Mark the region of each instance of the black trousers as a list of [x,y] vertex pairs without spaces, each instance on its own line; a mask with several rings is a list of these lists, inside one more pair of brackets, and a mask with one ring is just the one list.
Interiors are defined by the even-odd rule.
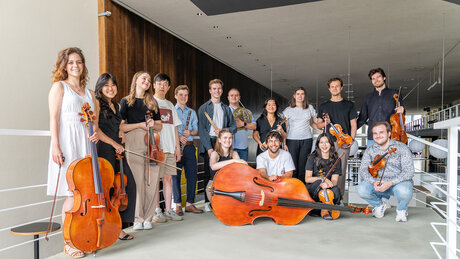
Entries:
[[293,140],[287,139],[286,141],[289,151],[291,155],[296,169],[293,174],[293,177],[299,179],[305,184],[305,167],[308,156],[311,152],[312,146],[312,141],[313,143],[312,137],[308,139],[300,140]]
[[[210,165],[210,159],[209,155],[207,151],[205,151],[205,152],[201,154],[203,156],[204,160],[204,170],[203,183],[203,185],[205,189],[211,177],[211,175],[210,170],[211,172]],[[212,148],[214,149],[216,141],[217,138],[210,138]],[[207,198],[206,191],[205,192],[205,202],[209,202],[209,199]]]
[[[321,180],[318,180],[312,183],[308,184],[307,185],[307,189],[312,199],[316,201],[316,202],[320,202],[319,196],[319,192],[323,190],[320,186],[321,182]],[[333,186],[335,187],[330,188],[334,195],[333,203],[336,204],[340,203],[342,197],[340,191],[340,190],[337,186]]]

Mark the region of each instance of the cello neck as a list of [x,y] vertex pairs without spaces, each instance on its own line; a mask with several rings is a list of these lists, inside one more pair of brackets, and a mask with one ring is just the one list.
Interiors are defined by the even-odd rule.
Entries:
[[120,169],[120,173],[121,185],[123,192],[125,187],[124,178],[124,174],[123,161],[122,161],[123,159],[120,155],[120,163],[119,161]]
[[[91,153],[93,176],[95,191],[96,194],[101,194],[103,193],[101,181],[100,171],[96,143],[90,141]],[[93,122],[89,120],[88,125],[88,130],[89,136],[92,136],[94,132],[93,129]]]
[[327,204],[308,201],[288,198],[278,197],[276,206],[279,206],[289,207],[300,208],[321,209],[331,210],[352,211],[353,211],[353,208],[343,206],[331,205]]

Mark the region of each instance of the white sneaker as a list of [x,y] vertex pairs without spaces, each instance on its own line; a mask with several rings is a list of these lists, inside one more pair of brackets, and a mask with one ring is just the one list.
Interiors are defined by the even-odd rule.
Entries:
[[391,208],[390,201],[389,203],[389,199],[385,198],[383,198],[381,199],[382,203],[385,203],[387,207],[387,209]]
[[380,206],[376,207],[372,210],[373,214],[374,217],[379,218],[383,218],[384,216],[385,211],[387,208],[387,204],[382,202]]
[[145,221],[143,224],[143,228],[144,230],[148,230],[152,229],[152,223],[148,221]]
[[144,228],[142,222],[134,222],[133,225],[133,230],[143,230]]
[[407,221],[407,217],[408,215],[407,210],[396,210],[397,214],[396,218],[394,219],[398,222],[405,222]]
[[165,213],[166,218],[174,221],[180,221],[184,219],[180,216],[176,214],[175,210],[171,208],[168,212]]
[[208,203],[205,203],[204,211],[207,212],[211,212],[212,210],[210,206],[210,202],[206,202]]

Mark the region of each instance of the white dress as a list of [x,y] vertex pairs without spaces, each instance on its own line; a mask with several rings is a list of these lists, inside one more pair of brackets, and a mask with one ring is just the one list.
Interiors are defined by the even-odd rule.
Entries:
[[59,186],[57,193],[58,196],[71,196],[74,194],[69,191],[66,179],[66,174],[68,166],[77,159],[81,159],[90,154],[90,142],[88,138],[88,130],[84,123],[80,121],[81,116],[79,114],[81,111],[82,104],[86,102],[91,106],[91,110],[94,110],[94,103],[90,91],[85,87],[85,96],[81,97],[74,91],[63,81],[61,81],[64,91],[61,108],[59,123],[59,140],[61,150],[65,159],[64,163],[60,170],[58,164],[54,163],[51,152],[51,145],[50,150],[48,172],[47,195],[54,195],[56,188],[57,178],[60,171]]

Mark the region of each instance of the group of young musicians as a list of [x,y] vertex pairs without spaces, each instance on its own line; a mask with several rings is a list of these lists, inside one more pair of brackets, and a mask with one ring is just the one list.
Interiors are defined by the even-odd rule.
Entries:
[[[88,73],[82,51],[77,48],[68,48],[59,52],[53,74],[53,83],[49,96],[51,142],[47,194],[66,196],[62,211],[63,215],[73,206],[73,197],[67,186],[65,174],[71,162],[89,154],[89,141],[97,142],[99,156],[108,160],[118,173],[121,164],[128,179],[126,189],[129,199],[128,209],[120,213],[125,227],[132,225],[134,230],[152,230],[152,221],[161,223],[170,220],[182,220],[183,212],[204,213],[201,209],[194,206],[197,177],[197,159],[192,137],[198,135],[200,139],[199,152],[204,158],[205,211],[213,211],[210,202],[210,190],[214,176],[219,169],[231,163],[248,163],[248,132],[253,129],[253,138],[258,143],[256,166],[261,176],[269,180],[275,180],[281,177],[294,177],[305,183],[312,198],[318,202],[318,192],[323,189],[331,189],[334,195],[333,204],[340,204],[344,192],[347,161],[351,144],[338,145],[336,139],[327,130],[331,124],[340,124],[344,133],[349,134],[354,141],[358,127],[369,124],[368,147],[364,153],[359,172],[363,180],[357,188],[357,193],[374,207],[373,215],[380,219],[389,206],[388,199],[393,194],[398,201],[396,221],[407,221],[407,207],[412,195],[412,179],[414,170],[410,151],[407,146],[390,138],[389,118],[394,112],[403,113],[404,107],[395,108],[395,102],[391,97],[396,91],[385,86],[385,72],[380,68],[371,70],[369,76],[375,88],[367,97],[358,116],[354,103],[344,99],[341,94],[343,83],[340,78],[331,78],[327,84],[332,98],[319,106],[318,113],[308,102],[306,90],[301,87],[295,90],[289,105],[279,116],[277,99],[270,98],[265,101],[263,113],[257,120],[243,121],[233,116],[233,112],[240,107],[240,92],[234,87],[228,93],[229,106],[221,101],[224,83],[217,78],[209,82],[210,100],[200,106],[197,113],[187,105],[189,89],[186,85],[179,85],[174,90],[176,106],[164,97],[171,88],[169,76],[160,73],[152,77],[148,72],[140,71],[133,76],[129,93],[119,104],[114,101],[118,88],[117,81],[113,75],[105,73],[98,78],[94,92],[87,88]],[[164,153],[164,162],[147,161],[144,155],[150,151],[144,139],[147,132],[156,132],[160,137],[160,146]],[[380,179],[370,176],[368,168],[375,156],[384,154],[391,147],[398,150],[387,158],[387,166],[379,175]],[[96,116],[93,135],[89,136],[78,115],[84,102],[89,103]],[[185,210],[181,206],[181,171],[170,165],[183,168],[187,181],[187,196]],[[83,252],[66,244],[63,251],[72,258],[84,257]],[[159,207],[159,184],[162,178],[165,212]],[[313,136],[312,128],[324,131],[318,137],[312,154]],[[134,237],[122,231],[118,239],[129,240]],[[116,161],[116,154],[125,154],[122,164]],[[322,215],[326,219],[331,219],[330,215]],[[176,206],[172,208],[172,198]]]

